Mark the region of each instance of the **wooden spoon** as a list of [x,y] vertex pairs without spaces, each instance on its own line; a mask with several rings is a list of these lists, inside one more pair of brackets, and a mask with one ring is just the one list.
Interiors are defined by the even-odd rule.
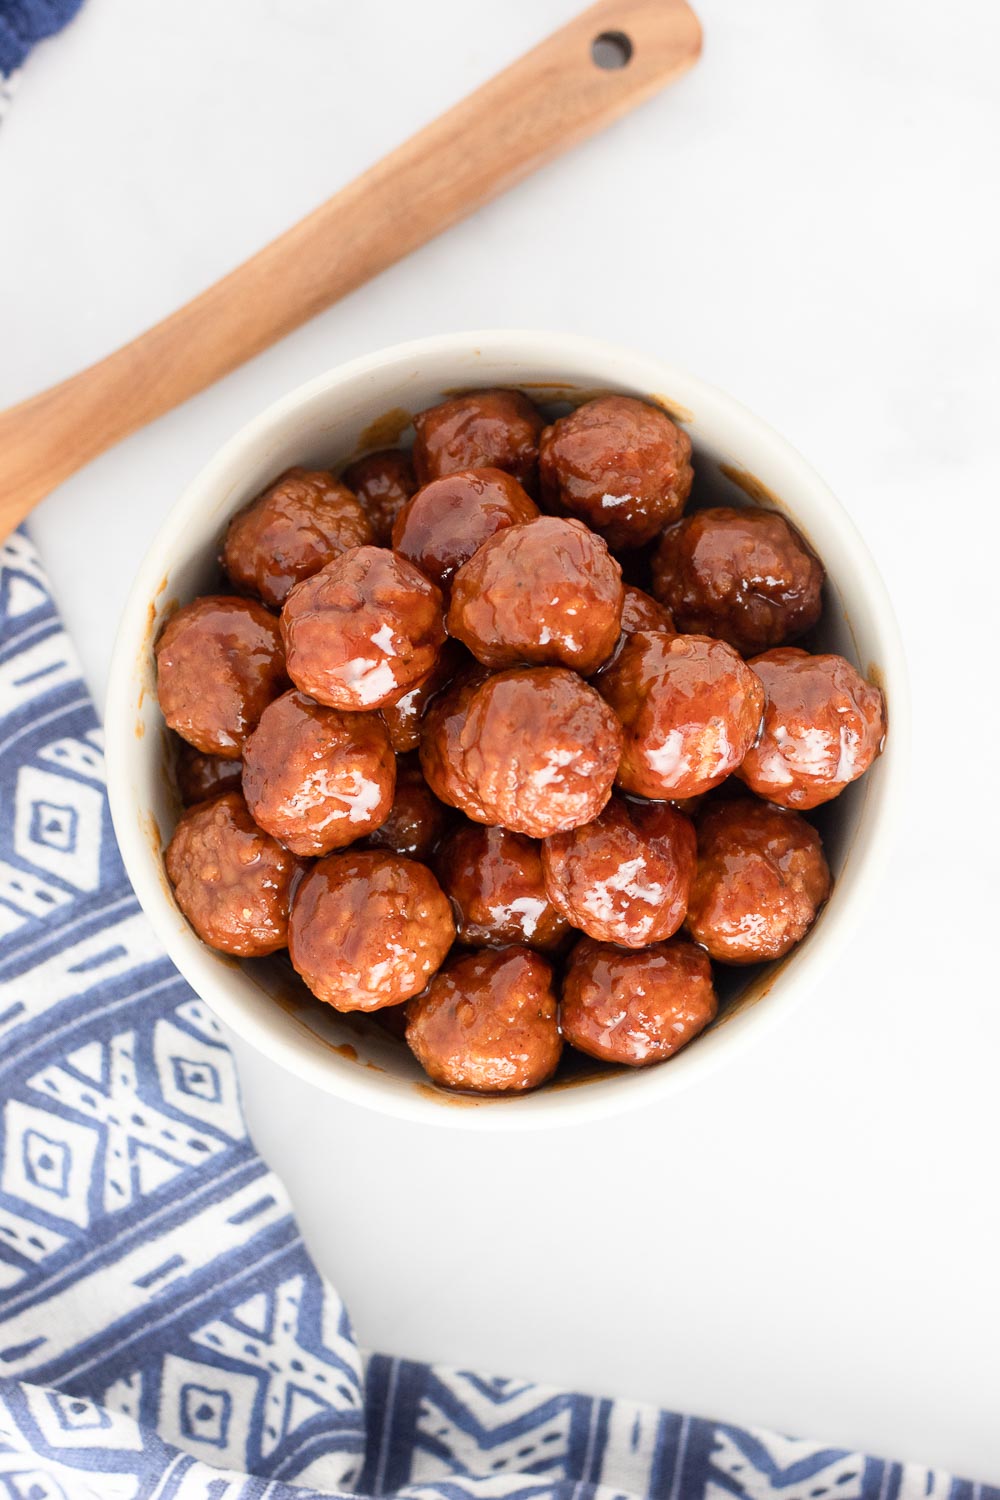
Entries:
[[446,228],[480,207],[553,157],[621,116],[692,66],[700,51],[701,26],[684,0],[600,0],[399,147],[293,227],[203,293],[122,348],[69,379],[0,414],[0,538],[6,536],[53,488],[97,455],[222,377]]

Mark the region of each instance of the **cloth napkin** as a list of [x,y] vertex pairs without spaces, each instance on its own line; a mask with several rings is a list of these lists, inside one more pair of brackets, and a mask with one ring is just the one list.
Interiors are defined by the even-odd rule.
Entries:
[[18,71],[32,48],[36,43],[61,29],[79,10],[83,0],[0,0],[0,119],[9,103]]
[[[163,956],[126,880],[109,818],[98,721],[33,546],[20,532],[0,554],[0,1500],[300,1500],[346,1494],[437,1500],[631,1500],[1000,1500],[1000,1490],[818,1444],[532,1384],[359,1353],[346,1309],[306,1254],[283,1187],[252,1149],[242,1118],[233,1061],[211,1015]],[[0,0],[0,114],[17,70],[33,44],[71,19],[82,0]]]

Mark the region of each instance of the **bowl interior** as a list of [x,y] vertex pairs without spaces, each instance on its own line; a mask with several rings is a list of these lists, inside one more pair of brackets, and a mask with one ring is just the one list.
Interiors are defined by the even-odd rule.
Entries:
[[411,441],[410,414],[460,389],[494,384],[520,387],[553,416],[600,392],[618,390],[660,403],[687,428],[694,442],[696,475],[692,506],[756,503],[779,509],[799,528],[828,567],[824,619],[806,646],[840,652],[884,686],[892,707],[900,670],[892,621],[880,582],[852,526],[819,479],[789,446],[727,397],[653,361],[564,337],[508,334],[432,340],[394,350],[331,373],[278,404],[232,440],[194,483],[166,523],[139,572],[116,646],[108,705],[109,782],[116,828],[136,892],[177,966],[229,1026],[311,1082],[379,1109],[445,1122],[516,1127],[615,1110],[688,1082],[776,1012],[829,954],[853,904],[887,813],[892,781],[892,742],[868,775],[815,816],[836,881],[832,899],[809,936],[785,961],[753,969],[719,969],[720,1016],[708,1031],[668,1063],[646,1070],[612,1069],[574,1059],[545,1091],[520,1099],[478,1099],[449,1094],[430,1084],[386,1018],[341,1016],[309,995],[284,956],[242,963],[213,952],[196,939],[173,903],[162,865],[162,849],[178,816],[167,736],[157,705],[152,645],[163,622],[178,605],[217,587],[219,541],[230,515],[291,464],[338,469],[364,451]]

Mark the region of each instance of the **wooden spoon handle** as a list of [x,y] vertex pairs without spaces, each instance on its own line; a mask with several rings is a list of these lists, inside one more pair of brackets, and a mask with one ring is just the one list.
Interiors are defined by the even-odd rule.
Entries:
[[[6,535],[54,487],[101,452],[211,384],[561,152],[619,117],[690,67],[700,51],[700,26],[684,0],[600,0],[399,147],[273,242],[186,305],[107,358],[0,415],[0,536]],[[594,39],[609,34],[629,57],[624,67],[600,67],[591,55]]]

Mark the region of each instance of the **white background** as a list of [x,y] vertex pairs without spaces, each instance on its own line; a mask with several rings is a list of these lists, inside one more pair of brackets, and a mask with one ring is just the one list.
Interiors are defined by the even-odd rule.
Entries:
[[[881,899],[839,968],[748,1061],[651,1110],[591,1127],[507,1139],[406,1125],[335,1104],[238,1047],[249,1115],[259,1144],[289,1183],[309,1245],[346,1297],[366,1346],[620,1394],[931,1463],[1000,1483],[1000,1145],[997,820],[997,171],[997,7],[960,0],[941,8],[906,0],[701,0],[707,47],[699,67],[663,96],[430,246],[217,387],[91,466],[40,507],[34,527],[96,692],[102,693],[115,622],[135,565],[175,496],[225,437],[278,395],[343,358],[431,331],[503,324],[585,331],[659,354],[730,390],[784,432],[829,479],[867,536],[901,615],[915,697],[913,807]],[[576,0],[397,0],[89,0],[75,25],[32,57],[0,137],[0,406],[73,371],[193,294],[571,13]]]

